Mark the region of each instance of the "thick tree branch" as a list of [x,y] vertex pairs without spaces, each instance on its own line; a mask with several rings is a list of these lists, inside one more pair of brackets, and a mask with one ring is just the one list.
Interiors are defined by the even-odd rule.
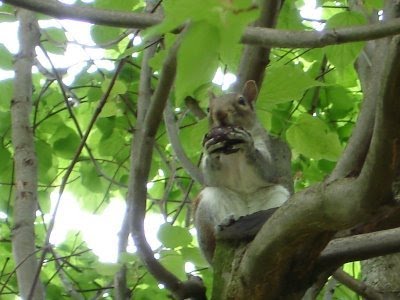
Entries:
[[[158,44],[155,39],[151,41],[151,46],[144,50],[141,64],[141,68],[139,86],[139,95],[137,103],[136,130],[141,131],[141,126],[145,118],[152,92],[151,85],[152,70],[149,64],[149,60],[153,57],[157,50]],[[127,286],[127,267],[124,263],[114,277],[115,293],[115,298],[119,300],[129,299],[130,295],[130,291]],[[118,253],[119,259],[122,254],[126,252],[130,231],[130,218],[132,217],[128,208],[125,213],[123,222],[119,234]],[[146,6],[146,11],[151,11],[155,8],[148,2]],[[137,35],[138,31],[134,34]]]
[[20,265],[16,272],[20,291],[20,296],[28,300],[31,290],[33,299],[44,299],[44,294],[42,284],[36,281],[35,273],[38,267],[38,263],[35,256],[35,237],[34,224],[37,207],[37,159],[35,151],[33,131],[30,121],[30,116],[32,108],[32,68],[35,55],[35,48],[38,44],[40,35],[37,20],[35,16],[32,12],[21,9],[16,12],[20,23],[18,33],[20,48],[15,61],[14,97],[11,102],[12,128],[12,142],[14,149],[15,179],[15,195],[12,242],[14,259],[17,265]]
[[[377,39],[395,35],[400,33],[400,19],[394,19],[389,21],[375,24],[321,31],[307,31],[283,30],[251,27],[247,28],[242,38],[242,43],[269,47],[296,48],[312,48],[357,41],[363,41]],[[163,19],[151,14],[142,14],[105,10],[88,7],[62,4],[53,0],[46,1],[24,0],[3,0],[3,2],[13,5],[49,15],[57,18],[74,20],[87,22],[100,25],[104,25],[127,28],[134,28],[143,29],[160,23]]]
[[[237,80],[234,86],[234,90],[240,91],[244,85],[245,82],[249,80],[255,80],[258,86],[261,86],[263,79],[266,67],[270,61],[269,56],[271,48],[267,48],[260,46],[246,45],[242,54],[238,72],[237,73]],[[259,2],[261,3],[260,11],[260,18],[255,22],[254,26],[261,27],[271,28],[276,26],[276,23],[283,1],[279,0],[264,0]]]
[[[300,297],[292,294],[298,288],[294,285],[283,287],[279,284],[284,277],[286,282],[292,282],[296,276],[293,264],[307,261],[307,266],[304,270],[312,266],[316,258],[332,237],[330,226],[336,224],[326,224],[323,214],[324,210],[322,201],[324,185],[317,185],[293,195],[289,201],[276,211],[264,225],[249,247],[242,260],[239,273],[244,284],[252,287],[256,290],[247,289],[248,294],[243,297],[248,297],[259,288],[269,289],[257,292],[260,296],[252,299],[263,299],[266,294],[272,299],[276,299],[279,295],[288,297],[288,294],[284,295],[281,293],[290,293],[291,297]],[[268,286],[262,284],[268,280]]]
[[178,299],[184,299],[193,293],[197,292],[196,287],[204,293],[202,287],[192,286],[192,282],[182,282],[175,276],[160,264],[160,262],[155,258],[152,250],[145,237],[144,226],[144,221],[146,206],[147,188],[146,188],[152,157],[156,133],[162,118],[162,114],[175,78],[176,68],[176,57],[181,38],[179,36],[178,39],[169,51],[163,65],[157,87],[151,99],[150,105],[147,110],[143,123],[136,132],[133,141],[131,155],[131,167],[128,192],[128,205],[132,237],[138,250],[139,255],[149,271],[158,281],[166,286],[174,295]]
[[379,89],[377,86],[380,82],[380,77],[382,69],[382,55],[387,44],[383,41],[375,46],[378,47],[373,53],[373,62],[367,62],[362,53],[357,63],[358,67],[359,75],[363,91],[364,99],[355,127],[353,130],[351,137],[335,168],[329,177],[328,182],[334,181],[339,178],[358,175],[366,158],[372,135],[374,123],[376,102],[378,97]]
[[61,19],[68,19],[87,22],[99,25],[104,25],[116,27],[131,28],[143,29],[152,26],[161,22],[161,17],[150,13],[138,13],[108,10],[94,8],[87,6],[69,5],[61,3],[55,0],[38,1],[34,0],[7,0],[2,2],[55,17]]
[[[383,69],[382,61],[384,61],[386,53],[385,50],[388,47],[389,39],[383,39],[378,41],[368,41],[356,62],[355,66],[358,73],[363,93],[364,99],[357,122],[346,148],[330,177],[328,181],[332,181],[338,178],[349,176],[355,176],[359,174],[365,161],[370,144],[374,125],[376,102],[379,97],[381,80]],[[392,11],[394,9],[388,6],[385,10],[385,21],[390,20],[389,16],[394,17]],[[371,22],[378,23],[378,20],[372,19]],[[357,6],[355,2],[350,4]]]
[[328,30],[318,31],[305,31],[283,30],[264,28],[248,27],[242,37],[241,42],[245,44],[260,45],[267,47],[294,48],[317,48],[332,45],[352,42],[373,40],[395,35],[400,33],[400,19],[394,19],[389,21],[376,24],[373,24]]
[[381,80],[381,87],[376,108],[375,125],[370,148],[364,165],[355,187],[361,190],[361,207],[371,209],[380,205],[385,200],[384,197],[390,192],[395,173],[399,165],[400,145],[400,76],[400,37],[398,36],[392,39],[386,52],[386,58],[384,62]]
[[332,240],[322,252],[318,262],[319,266],[336,265],[340,265],[347,262],[362,260],[374,257],[400,252],[400,228],[396,228],[370,233],[364,234]]
[[[144,221],[146,206],[147,190],[146,186],[151,163],[153,149],[155,138],[155,133],[161,120],[162,115],[162,111],[168,98],[170,90],[172,86],[176,70],[176,55],[178,47],[176,43],[169,52],[168,56],[164,62],[157,88],[151,100],[150,107],[146,111],[142,125],[138,127],[135,133],[132,146],[130,175],[128,191],[128,206],[130,218],[130,224],[132,236],[135,244],[138,249],[138,253],[150,272],[152,274],[169,289],[173,291],[178,291],[181,283],[175,276],[164,268],[155,258],[152,250],[145,237],[144,228]],[[153,120],[149,119],[150,111]]]

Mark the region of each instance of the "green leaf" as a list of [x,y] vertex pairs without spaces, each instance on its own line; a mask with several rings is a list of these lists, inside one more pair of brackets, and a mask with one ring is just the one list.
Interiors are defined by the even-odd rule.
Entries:
[[87,162],[81,162],[80,165],[80,172],[82,185],[90,191],[95,193],[99,193],[103,191],[103,186],[101,181],[94,166],[91,163]]
[[68,127],[64,126],[60,126],[58,136],[63,136],[60,138],[55,140],[53,144],[53,148],[55,152],[56,155],[62,158],[69,159],[71,159],[77,150],[78,147],[80,143],[80,139],[78,135],[71,129]]
[[[1,135],[3,139],[8,137],[10,135],[11,125],[11,116],[10,111],[4,112],[0,110],[0,137]],[[0,89],[1,91],[1,87]]]
[[101,147],[98,149],[99,153],[103,156],[113,156],[118,152],[125,146],[126,142],[123,136],[118,132],[114,132],[114,134],[113,134],[107,138],[101,138],[100,143]]
[[296,121],[287,131],[287,139],[293,149],[302,154],[310,158],[317,159],[324,159],[332,161],[336,161],[341,153],[342,149],[337,133],[330,131],[327,125],[317,117],[313,117],[307,114],[302,114]]
[[101,89],[97,87],[90,87],[87,94],[87,98],[89,102],[99,101],[101,98],[103,94]]
[[285,1],[280,11],[278,21],[277,28],[286,29],[295,29],[299,30],[300,29],[304,29],[305,27],[303,24],[303,20],[300,14],[300,11],[299,11],[296,6],[298,4],[294,1]]
[[148,193],[152,198],[157,199],[162,199],[165,189],[165,182],[161,181],[155,181],[157,182],[153,182],[151,187],[148,189]]
[[[349,43],[329,46],[325,48],[325,52],[329,61],[334,65],[339,68],[344,68],[353,63],[363,48],[366,42],[355,42],[353,43]],[[346,11],[334,15],[327,21],[326,28],[328,29],[332,29],[344,27],[353,27],[358,25],[362,25],[367,23],[365,17],[360,13],[352,11]]]
[[192,241],[192,237],[188,230],[185,228],[178,226],[173,226],[168,223],[164,223],[166,224],[161,225],[157,236],[160,241],[166,248],[170,248],[173,249],[179,247],[187,246]]
[[[38,165],[39,181],[44,183],[47,182],[51,181],[53,177],[48,175],[49,170],[52,168],[53,164],[53,157],[52,153],[53,151],[51,145],[50,145],[46,142],[41,140],[37,140],[35,144],[36,154],[37,152]],[[58,170],[54,170],[51,175],[55,176],[56,174],[54,173]]]
[[258,106],[264,109],[275,104],[301,99],[306,90],[315,86],[323,86],[324,84],[311,78],[305,73],[302,70],[291,65],[283,65],[281,66],[273,66],[267,69],[267,77],[262,86],[258,97],[259,101]]
[[180,254],[175,251],[171,250],[167,250],[166,252],[165,250],[161,252],[161,256],[160,260],[163,266],[165,267],[175,275],[181,280],[185,280],[187,278],[186,275],[184,268],[185,262]]
[[252,10],[239,13],[227,13],[222,20],[218,19],[216,26],[218,26],[220,33],[220,52],[221,60],[232,68],[237,68],[240,61],[240,56],[242,51],[243,46],[239,42],[242,35],[245,29],[251,22],[256,20],[259,14],[257,10]]
[[197,266],[203,267],[207,267],[208,265],[208,263],[203,256],[200,251],[199,248],[187,247],[185,247],[180,250],[182,257],[186,260],[184,261],[189,261],[193,263]]
[[383,8],[384,4],[384,0],[370,0],[368,1],[367,1],[363,4],[365,5],[367,9],[371,10],[374,9],[379,10]]
[[196,0],[164,0],[163,3],[164,12],[165,16],[163,21],[159,24],[145,31],[144,35],[148,37],[149,36],[158,35],[164,33],[169,32],[178,27],[186,21],[191,20],[193,22],[209,18],[211,14],[216,15],[217,11],[214,8],[219,5],[218,1],[214,0],[204,0],[200,1]]
[[3,44],[0,44],[0,68],[6,70],[12,70],[13,68],[13,56]]
[[[0,157],[2,162],[0,165],[0,174],[11,169],[12,167],[12,159],[10,151],[6,148],[4,147],[2,143],[0,143]],[[7,173],[9,173],[8,171]]]
[[102,135],[102,138],[107,138],[111,136],[114,130],[115,126],[115,118],[113,117],[108,117],[106,118],[99,118],[96,123],[97,128],[101,131]]
[[64,54],[67,44],[67,39],[64,30],[59,28],[51,27],[50,28],[46,28],[42,30],[42,34],[45,39],[42,43],[47,50],[53,53],[58,54]]
[[91,35],[94,42],[98,45],[102,45],[110,43],[117,40],[117,39],[120,35],[122,31],[118,28],[99,25],[93,25],[91,28]]
[[[109,98],[113,98],[119,95],[124,94],[127,92],[127,88],[126,83],[120,80],[116,80],[113,85],[110,93]],[[104,93],[108,90],[111,83],[111,80],[109,79],[105,79],[102,84],[101,87],[102,92]]]
[[115,102],[113,101],[109,101],[111,102],[107,102],[103,107],[100,116],[102,118],[117,116],[119,113],[120,112]]
[[[9,112],[10,110],[10,106],[11,100],[13,97],[13,79],[8,79],[0,81],[1,98],[0,99],[0,110]],[[0,56],[0,67],[1,69],[1,65],[2,59]],[[1,43],[0,45],[0,52],[1,50]],[[0,122],[3,123],[3,122],[4,121]]]
[[38,199],[40,206],[41,211],[45,213],[49,213],[51,208],[50,194],[49,189],[45,189],[47,190],[38,191]]
[[340,85],[347,88],[352,88],[356,87],[360,90],[359,86],[358,75],[355,69],[353,64],[350,64],[345,67],[337,68],[335,68],[330,72],[324,76],[325,79],[327,84],[330,83]]
[[325,100],[330,106],[330,110],[329,108],[331,118],[336,119],[344,118],[349,112],[353,110],[354,106],[355,106],[356,100],[349,91],[341,86],[330,86],[325,88],[320,92],[321,99]]
[[181,129],[179,135],[182,145],[188,157],[198,157],[201,151],[202,147],[202,142],[204,135],[208,129],[208,121],[205,117],[204,119],[200,121],[193,125],[187,126]]
[[197,89],[204,84],[211,81],[218,65],[218,50],[220,39],[219,40],[218,30],[216,27],[205,22],[197,22],[192,24],[185,35],[178,53],[177,64],[176,89],[176,101],[178,106],[183,101],[186,96],[193,95],[196,89]]

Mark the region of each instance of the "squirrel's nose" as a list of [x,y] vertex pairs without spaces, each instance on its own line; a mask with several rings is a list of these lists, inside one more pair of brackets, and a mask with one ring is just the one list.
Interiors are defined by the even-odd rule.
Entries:
[[216,118],[219,124],[219,126],[225,126],[229,125],[228,122],[228,116],[227,112],[223,111],[217,111],[216,114]]

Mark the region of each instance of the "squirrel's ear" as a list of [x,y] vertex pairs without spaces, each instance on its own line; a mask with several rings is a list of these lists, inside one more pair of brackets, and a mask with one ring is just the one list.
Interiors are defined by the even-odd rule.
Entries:
[[249,80],[245,82],[242,92],[243,96],[250,102],[252,102],[256,100],[258,92],[258,89],[255,81],[253,80]]

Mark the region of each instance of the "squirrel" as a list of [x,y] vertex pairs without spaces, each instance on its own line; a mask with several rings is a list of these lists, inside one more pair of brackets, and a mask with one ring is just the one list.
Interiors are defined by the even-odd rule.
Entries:
[[213,257],[217,239],[252,239],[271,214],[288,199],[292,190],[288,181],[280,183],[280,178],[290,178],[290,151],[285,143],[272,137],[263,127],[256,115],[255,106],[258,90],[255,81],[250,80],[245,83],[241,93],[230,93],[217,97],[210,93],[209,110],[209,130],[203,141],[204,151],[201,163],[201,168],[205,181],[205,186],[194,201],[194,222],[198,237],[199,245],[207,261],[211,264]]

